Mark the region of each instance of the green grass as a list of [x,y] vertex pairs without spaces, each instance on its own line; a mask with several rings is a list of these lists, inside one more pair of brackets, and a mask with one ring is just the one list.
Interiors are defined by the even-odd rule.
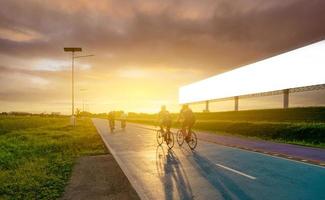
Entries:
[[76,128],[69,126],[69,118],[61,117],[49,118],[51,117],[0,117],[0,199],[56,199],[62,195],[65,186],[70,176],[73,165],[77,158],[81,156],[103,154],[107,152],[90,119],[79,120]]
[[[54,122],[53,119],[54,118],[48,117],[43,117],[45,118],[37,117],[19,116],[15,117],[9,117],[1,115],[0,116],[0,135],[4,134],[11,131],[29,128],[36,128],[41,126],[48,125]],[[55,121],[57,122],[59,118],[58,117]]]

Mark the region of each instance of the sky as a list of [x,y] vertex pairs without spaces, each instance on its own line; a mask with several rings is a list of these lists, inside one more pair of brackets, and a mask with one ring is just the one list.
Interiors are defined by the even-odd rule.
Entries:
[[[72,46],[82,47],[84,51],[77,55],[92,54],[96,56],[76,59],[75,85],[76,97],[76,107],[82,109],[82,101],[87,111],[100,113],[112,110],[124,110],[130,112],[157,112],[163,103],[172,111],[178,110],[178,87],[251,63],[325,39],[325,0],[289,0],[277,1],[255,0],[166,0],[162,1],[136,0],[76,0],[72,1],[58,0],[53,1],[29,0],[0,0],[0,111],[57,112],[67,114],[71,112],[71,54],[63,51],[63,47]],[[316,93],[294,94],[293,106],[325,105],[325,92],[320,91]],[[274,96],[240,103],[243,109],[250,108],[258,102],[260,108],[276,107],[281,105],[280,97]],[[219,110],[231,109],[233,102],[223,102],[213,108]],[[202,105],[194,106],[201,110]]]

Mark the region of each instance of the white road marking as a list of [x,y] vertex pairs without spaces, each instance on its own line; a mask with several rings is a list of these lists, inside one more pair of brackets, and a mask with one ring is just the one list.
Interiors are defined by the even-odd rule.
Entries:
[[252,176],[251,176],[242,172],[236,170],[220,164],[215,164],[218,166],[225,169],[233,172],[246,177],[251,179],[254,180],[257,178]]

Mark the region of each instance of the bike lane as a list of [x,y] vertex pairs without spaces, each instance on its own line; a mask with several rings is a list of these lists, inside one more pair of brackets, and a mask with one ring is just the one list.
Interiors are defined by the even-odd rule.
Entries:
[[193,152],[185,145],[179,148],[176,142],[172,151],[168,151],[167,145],[158,146],[156,140],[156,135],[154,131],[137,127],[130,124],[124,132],[119,130],[114,133],[109,133],[106,120],[94,119],[93,121],[99,133],[124,172],[142,199],[275,199],[324,199],[325,169],[321,167],[314,166],[255,153],[202,141],[200,141],[196,150]]

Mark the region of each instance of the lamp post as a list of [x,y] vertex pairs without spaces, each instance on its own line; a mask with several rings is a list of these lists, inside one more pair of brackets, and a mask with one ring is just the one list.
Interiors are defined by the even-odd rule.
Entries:
[[76,123],[75,117],[74,104],[74,59],[84,57],[94,56],[92,55],[76,56],[75,57],[75,52],[81,52],[82,50],[82,48],[78,47],[64,47],[64,51],[67,52],[71,52],[72,54],[72,75],[71,73],[72,79],[72,109],[71,122],[74,127]]

